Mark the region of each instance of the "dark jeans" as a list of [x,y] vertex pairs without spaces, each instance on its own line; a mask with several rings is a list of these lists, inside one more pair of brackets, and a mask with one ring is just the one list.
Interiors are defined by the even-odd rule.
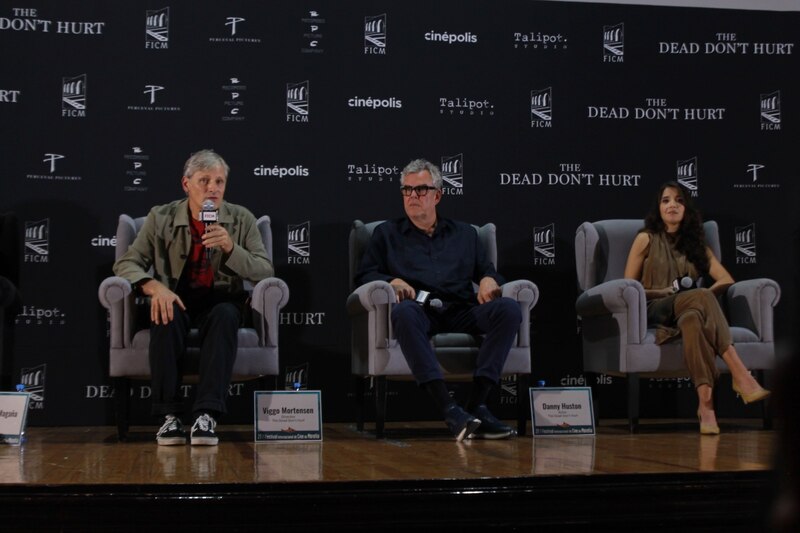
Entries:
[[183,365],[189,331],[193,327],[198,328],[200,348],[199,379],[193,412],[206,411],[222,414],[226,412],[226,398],[236,355],[241,314],[240,307],[233,303],[217,303],[207,311],[195,317],[174,305],[174,320],[165,325],[151,324],[149,352],[152,392],[152,415],[180,414],[183,410],[183,402],[180,389]]
[[484,377],[497,384],[507,357],[521,323],[521,312],[518,303],[512,299],[504,297],[495,299],[484,304],[452,304],[441,310],[421,306],[412,300],[404,300],[393,307],[391,318],[395,335],[416,380],[420,385],[436,379],[443,379],[442,373],[429,339],[433,335],[440,332],[456,332],[474,334],[485,334],[478,356],[474,375]]

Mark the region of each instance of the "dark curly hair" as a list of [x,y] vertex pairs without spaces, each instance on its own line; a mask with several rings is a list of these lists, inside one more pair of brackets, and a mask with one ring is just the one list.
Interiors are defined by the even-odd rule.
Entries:
[[645,218],[645,231],[656,233],[665,231],[665,226],[660,213],[660,203],[665,189],[670,188],[677,189],[682,197],[685,210],[683,219],[676,234],[677,240],[675,246],[678,251],[684,254],[703,276],[707,275],[710,267],[706,249],[705,235],[701,213],[695,208],[689,191],[682,185],[675,181],[667,181],[660,186],[653,206]]

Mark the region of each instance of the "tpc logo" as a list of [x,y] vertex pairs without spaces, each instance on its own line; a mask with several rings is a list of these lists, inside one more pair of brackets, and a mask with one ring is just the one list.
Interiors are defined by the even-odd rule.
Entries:
[[689,190],[692,197],[698,196],[698,181],[699,177],[698,168],[697,157],[685,160],[678,160],[676,164],[676,177],[678,182]]
[[86,73],[78,76],[70,78],[62,78],[62,117],[84,118],[86,116],[87,98],[87,78]]
[[287,262],[290,264],[310,264],[310,220],[297,225],[288,225],[288,253]]
[[286,89],[286,107],[287,109],[286,122],[298,122],[307,123],[309,120],[309,106],[310,92],[309,81],[305,81],[294,84],[287,84]]
[[741,227],[735,227],[735,237],[736,259],[736,264],[753,264],[757,263],[756,250],[755,223]]
[[554,222],[544,227],[533,227],[534,254],[534,265],[555,265],[555,241]]
[[385,55],[387,47],[387,17],[385,13],[380,15],[364,17],[364,53],[367,55]]
[[443,180],[446,184],[443,188],[443,193],[451,195],[463,195],[463,182],[464,178],[463,171],[463,153],[451,156],[443,156],[441,159],[441,172]]
[[770,130],[775,131],[781,129],[781,100],[780,91],[776,91],[771,94],[760,94],[760,106],[761,130]]
[[158,10],[146,10],[146,30],[145,49],[169,49],[169,6]]
[[24,245],[25,249],[24,260],[25,263],[49,263],[49,219],[44,219],[39,221],[25,222],[25,232]]
[[548,128],[552,127],[552,120],[553,116],[552,109],[552,88],[549,87],[544,89],[531,91],[530,103],[531,125],[532,128]]
[[603,61],[609,63],[619,63],[624,62],[624,23],[620,23],[612,26],[603,26]]

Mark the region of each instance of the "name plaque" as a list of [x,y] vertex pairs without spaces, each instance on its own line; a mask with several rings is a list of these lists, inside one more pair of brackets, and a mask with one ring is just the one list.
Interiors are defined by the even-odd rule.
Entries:
[[535,387],[529,389],[532,421],[533,427],[533,436],[588,435],[595,435],[595,424],[591,391],[590,387]]
[[0,392],[0,442],[12,445],[20,445],[22,442],[27,420],[27,416],[30,393],[26,392]]
[[322,439],[321,391],[256,391],[254,395],[255,413],[255,442],[280,442],[295,441],[318,442]]

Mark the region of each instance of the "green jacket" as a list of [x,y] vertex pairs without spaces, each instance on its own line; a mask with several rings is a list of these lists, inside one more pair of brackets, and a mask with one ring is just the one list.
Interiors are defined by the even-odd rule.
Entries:
[[[114,273],[134,285],[149,279],[155,279],[175,292],[191,247],[191,240],[188,201],[184,199],[152,208],[136,238],[125,254],[116,261],[113,267]],[[214,291],[238,293],[243,291],[243,278],[255,283],[274,274],[273,266],[267,255],[254,215],[243,207],[223,201],[219,210],[219,222],[228,232],[235,244],[231,254],[225,254],[218,248],[212,250],[211,261],[214,274]]]

